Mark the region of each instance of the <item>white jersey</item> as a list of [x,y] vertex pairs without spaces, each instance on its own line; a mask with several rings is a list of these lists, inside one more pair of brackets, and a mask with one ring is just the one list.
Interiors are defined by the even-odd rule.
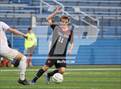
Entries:
[[19,53],[17,50],[9,48],[8,45],[6,34],[5,32],[10,28],[6,23],[0,21],[0,56],[2,56],[8,58],[9,60],[13,60],[13,58],[15,58]]
[[[8,46],[7,40],[5,32],[6,31],[10,28],[6,23],[0,21],[0,46],[1,46],[5,45],[3,46]],[[1,48],[2,47],[0,47],[0,48]]]

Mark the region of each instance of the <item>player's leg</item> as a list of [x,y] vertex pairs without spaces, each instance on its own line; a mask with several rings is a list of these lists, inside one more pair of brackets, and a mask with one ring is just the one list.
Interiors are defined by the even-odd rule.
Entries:
[[16,50],[9,48],[7,48],[4,53],[3,56],[11,60],[13,60],[14,65],[19,68],[20,73],[18,74],[20,74],[19,77],[19,81],[18,82],[24,85],[28,85],[30,83],[26,80],[25,76],[26,68],[26,62],[27,58],[21,53]]
[[[63,74],[64,73],[66,68],[66,64],[65,59],[61,60],[56,60],[55,66],[56,68],[54,71],[47,73],[47,78],[49,82],[50,80],[50,79],[55,73],[59,73]],[[59,61],[59,62],[58,63],[58,61]]]
[[64,74],[66,68],[65,67],[61,67],[59,68],[54,70],[54,71],[47,73],[47,76],[50,80],[50,76],[51,78],[55,73],[59,73]]
[[45,72],[51,67],[53,66],[53,60],[49,59],[48,59],[45,64],[41,69],[39,69],[35,76],[32,80],[32,83],[36,83],[36,82],[43,74]]
[[60,67],[58,70],[59,73],[64,74],[66,69],[65,67]]
[[19,78],[18,83],[25,85],[28,85],[30,83],[26,80],[25,75],[25,74],[27,66],[26,61],[27,59],[23,54],[19,53],[15,58],[16,61],[20,61],[18,66],[20,73],[18,74],[20,74]]
[[35,83],[36,83],[37,80],[42,76],[44,72],[48,70],[49,67],[46,65],[45,65],[40,69],[39,69],[32,80],[33,85]]
[[55,69],[55,70],[45,74],[45,79],[47,84],[49,84],[50,80],[51,77],[56,73],[58,73],[58,69]]
[[32,53],[30,53],[29,52],[27,61],[28,67],[32,67],[33,66],[32,63]]
[[35,47],[36,46],[32,46],[32,47],[27,49],[27,54],[28,56],[27,61],[28,67],[32,67],[32,57]]

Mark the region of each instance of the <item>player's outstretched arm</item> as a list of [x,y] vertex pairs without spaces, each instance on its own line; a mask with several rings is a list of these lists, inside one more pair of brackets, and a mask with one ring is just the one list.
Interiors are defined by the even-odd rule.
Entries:
[[25,38],[27,38],[26,34],[23,33],[19,31],[14,28],[9,28],[8,31],[16,35],[19,35]]
[[57,15],[56,14],[60,13],[61,11],[62,13],[62,8],[59,6],[57,6],[54,12],[47,17],[48,22],[50,25],[53,24],[53,17]]

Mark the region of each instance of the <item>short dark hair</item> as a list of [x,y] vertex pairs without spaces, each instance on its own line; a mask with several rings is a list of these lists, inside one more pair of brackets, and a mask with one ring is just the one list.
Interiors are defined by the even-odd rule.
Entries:
[[62,17],[61,15],[60,21],[63,19],[67,19],[69,21],[70,20],[68,16],[63,15]]
[[31,26],[30,28],[29,26],[28,31],[32,30]]

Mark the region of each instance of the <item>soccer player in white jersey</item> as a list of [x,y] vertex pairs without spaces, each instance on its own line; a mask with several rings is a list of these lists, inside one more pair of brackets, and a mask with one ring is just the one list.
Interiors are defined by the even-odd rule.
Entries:
[[6,34],[5,32],[8,31],[17,35],[24,36],[22,37],[27,38],[27,36],[23,33],[19,31],[14,28],[9,27],[7,24],[1,21],[0,22],[0,56],[1,56],[5,57],[13,62],[14,66],[19,68],[20,72],[19,75],[20,73],[18,83],[24,85],[29,85],[29,83],[26,79],[25,77],[26,67],[26,57],[21,53],[14,49],[8,47],[7,39]]

